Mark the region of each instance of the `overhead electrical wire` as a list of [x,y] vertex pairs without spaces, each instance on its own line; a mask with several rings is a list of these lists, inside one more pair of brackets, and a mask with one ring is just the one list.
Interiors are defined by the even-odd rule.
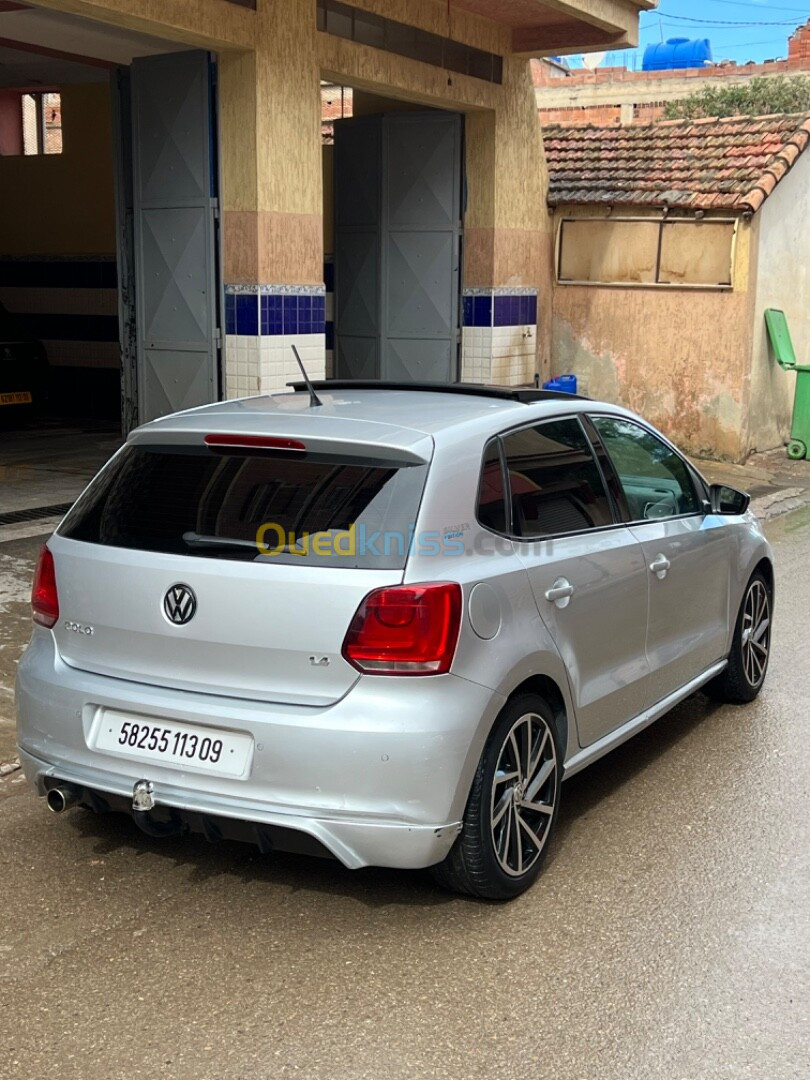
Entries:
[[[759,11],[763,10],[763,4],[754,2],[750,0],[708,0],[712,3],[720,3],[737,7],[755,8]],[[771,11],[787,11],[797,13],[806,17],[810,16],[810,11],[807,7],[801,8],[780,5],[776,5],[768,3],[766,10]]]
[[796,19],[773,21],[747,21],[711,20],[695,18],[687,16],[679,16],[666,13],[647,12],[642,13],[653,17],[654,21],[659,20],[685,22],[690,24],[705,25],[716,27],[727,27],[742,28],[764,26],[796,26]]

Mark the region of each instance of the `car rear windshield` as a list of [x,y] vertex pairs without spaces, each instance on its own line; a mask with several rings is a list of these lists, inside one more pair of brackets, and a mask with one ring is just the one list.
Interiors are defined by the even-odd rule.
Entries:
[[67,538],[119,548],[221,559],[377,569],[401,569],[405,566],[428,466],[406,465],[325,454],[246,450],[214,450],[206,446],[138,444],[124,447],[75,504],[59,531]]

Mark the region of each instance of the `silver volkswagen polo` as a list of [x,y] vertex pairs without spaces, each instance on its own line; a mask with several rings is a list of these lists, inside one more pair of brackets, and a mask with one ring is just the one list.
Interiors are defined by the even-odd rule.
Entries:
[[335,857],[347,866],[430,867],[440,884],[481,897],[503,899],[519,895],[537,878],[558,815],[561,782],[623,742],[700,688],[722,701],[748,703],[761,690],[768,663],[774,588],[771,551],[742,493],[708,484],[670,443],[639,417],[615,406],[543,391],[334,382],[319,384],[320,399],[302,390],[224,403],[169,416],[137,429],[81,496],[42,551],[32,592],[34,634],[18,669],[17,696],[20,755],[27,778],[52,809],[126,810],[152,836],[189,831],[253,841],[262,851],[293,850]]

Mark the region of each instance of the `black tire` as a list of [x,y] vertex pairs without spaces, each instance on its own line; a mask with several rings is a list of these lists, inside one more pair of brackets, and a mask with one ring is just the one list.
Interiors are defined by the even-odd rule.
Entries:
[[705,693],[714,700],[726,703],[742,704],[753,701],[761,690],[766,676],[770,654],[772,610],[772,592],[765,578],[758,570],[747,584],[738,615],[727,667],[703,688]]
[[435,881],[448,890],[491,900],[509,900],[525,892],[537,879],[549,846],[558,815],[563,757],[554,716],[548,704],[537,695],[525,694],[510,700],[502,710],[487,741],[473,781],[464,816],[462,832],[443,862],[430,869]]

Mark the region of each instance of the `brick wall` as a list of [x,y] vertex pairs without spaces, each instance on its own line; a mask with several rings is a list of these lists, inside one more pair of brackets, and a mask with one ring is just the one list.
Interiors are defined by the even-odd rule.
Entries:
[[798,28],[790,38],[788,44],[789,49],[788,56],[788,63],[800,64],[804,67],[810,67],[810,21],[805,25]]
[[[788,55],[786,59],[757,64],[739,65],[729,62],[706,68],[650,71],[632,71],[623,67],[604,67],[593,70],[577,69],[567,76],[557,63],[537,60],[532,61],[533,82],[538,91],[538,114],[542,125],[557,124],[568,126],[584,126],[590,124],[601,126],[618,125],[622,123],[648,123],[662,118],[666,100],[637,102],[635,95],[643,85],[646,98],[650,85],[660,83],[663,92],[673,81],[692,80],[721,80],[731,75],[748,79],[771,76],[810,73],[810,21],[797,29],[788,41]],[[542,91],[544,87],[557,93],[563,88],[574,99],[580,89],[586,96],[588,91],[604,87],[614,87],[615,95],[611,101],[595,104],[571,105],[542,108]],[[671,92],[666,98],[672,100]]]

